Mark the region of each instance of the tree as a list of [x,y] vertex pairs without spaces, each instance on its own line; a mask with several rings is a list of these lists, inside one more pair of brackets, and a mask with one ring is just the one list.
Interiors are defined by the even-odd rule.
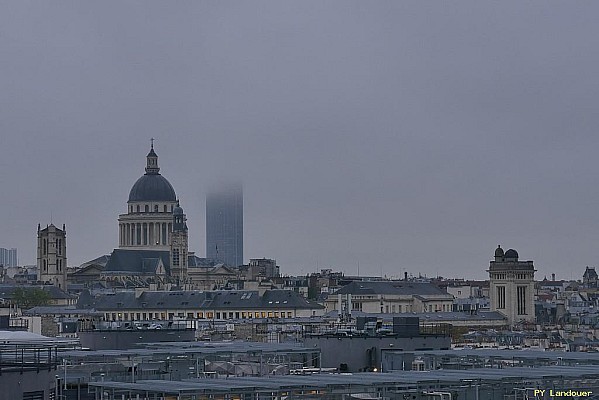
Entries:
[[40,288],[25,288],[19,287],[14,290],[12,299],[14,304],[18,305],[21,309],[28,309],[37,306],[47,305],[50,301],[50,297],[49,293]]

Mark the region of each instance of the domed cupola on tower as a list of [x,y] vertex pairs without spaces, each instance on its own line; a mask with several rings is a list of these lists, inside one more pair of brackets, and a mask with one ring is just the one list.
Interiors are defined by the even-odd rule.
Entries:
[[147,156],[147,162],[145,170],[145,174],[136,181],[131,190],[129,196],[128,203],[151,201],[159,201],[176,202],[176,194],[170,182],[159,173],[160,169],[158,165],[158,157],[155,152],[152,144],[150,151]]
[[160,169],[157,155],[154,149],[152,138],[151,148],[146,157],[145,173],[135,182],[129,193],[127,204],[127,213],[119,215],[119,248],[169,250],[169,236],[173,229],[173,211],[177,204],[177,197],[174,189],[168,180],[160,174]]

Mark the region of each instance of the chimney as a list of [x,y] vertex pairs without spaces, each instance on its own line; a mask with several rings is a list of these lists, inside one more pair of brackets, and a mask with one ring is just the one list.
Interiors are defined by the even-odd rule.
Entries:
[[551,274],[552,278],[552,281],[555,281],[555,273],[553,273]]
[[407,283],[408,279],[408,275],[407,271],[405,272],[404,273],[404,281],[406,281]]

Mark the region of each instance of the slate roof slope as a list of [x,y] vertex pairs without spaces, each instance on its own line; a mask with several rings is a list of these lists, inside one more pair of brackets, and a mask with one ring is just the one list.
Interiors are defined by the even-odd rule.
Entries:
[[138,250],[114,249],[106,266],[103,273],[107,274],[122,273],[126,273],[140,275],[146,275],[152,272],[150,269],[157,266],[158,259],[161,259],[167,273],[170,274],[170,256],[169,251],[161,250]]
[[[170,271],[170,262],[169,251],[163,250],[140,250],[114,249],[110,256],[102,256],[96,259],[97,261],[106,257],[105,267],[103,273],[117,273],[128,272],[140,274],[147,274],[149,265],[154,268],[151,272],[157,267],[156,259],[161,259],[167,273],[167,275]],[[194,255],[188,255],[188,264],[189,268],[213,267],[217,264],[214,260],[198,257]],[[93,263],[94,259],[86,264]],[[146,260],[154,260],[152,261],[144,261]]]
[[369,295],[418,295],[422,296],[439,295],[448,295],[448,293],[431,283],[396,281],[354,281],[338,290],[335,294]]
[[121,292],[92,297],[85,291],[80,297],[77,307],[84,308],[93,308],[97,310],[132,309],[195,309],[199,308],[208,309],[258,309],[269,308],[302,309],[323,309],[322,305],[307,300],[295,292],[283,290],[266,291],[262,298],[257,291],[172,291],[168,292],[162,291],[146,291],[137,297],[134,292]]
[[217,291],[212,302],[212,307],[223,309],[250,309],[273,308],[310,309],[320,309],[324,308],[322,305],[308,300],[296,292],[287,290],[267,290],[261,297],[257,291]]
[[400,294],[425,296],[430,295],[448,295],[448,293],[437,286],[431,283],[417,282],[412,282],[398,281],[396,282],[392,282],[392,285],[397,288]]
[[94,265],[98,265],[104,267],[105,267],[108,262],[110,259],[110,255],[103,255],[91,260],[86,262],[80,265],[79,268],[82,269],[89,266]]
[[399,294],[397,289],[389,282],[385,281],[354,281],[343,287],[336,292],[336,294],[368,295],[385,294]]

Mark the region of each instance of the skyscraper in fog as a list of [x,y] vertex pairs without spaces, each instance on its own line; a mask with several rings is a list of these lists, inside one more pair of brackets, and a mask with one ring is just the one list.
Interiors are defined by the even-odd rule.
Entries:
[[206,199],[206,245],[207,257],[224,263],[231,266],[236,266],[243,265],[243,197],[241,184],[227,184],[218,187],[208,193]]

